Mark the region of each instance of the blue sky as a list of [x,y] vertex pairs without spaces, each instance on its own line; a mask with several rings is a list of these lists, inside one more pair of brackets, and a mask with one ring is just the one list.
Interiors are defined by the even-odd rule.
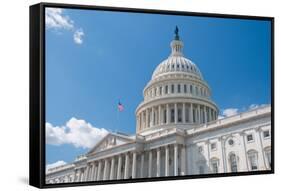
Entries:
[[[135,109],[142,100],[142,90],[151,77],[156,66],[170,54],[170,43],[173,38],[175,26],[179,26],[179,35],[184,44],[184,54],[196,64],[211,88],[212,92],[212,97],[222,111],[228,108],[236,108],[239,112],[248,109],[251,104],[271,104],[270,85],[270,67],[271,59],[270,54],[271,40],[270,22],[266,21],[198,17],[172,16],[152,14],[128,13],[70,9],[50,12],[50,22],[46,22],[46,122],[63,129],[67,132],[66,124],[71,118],[82,119],[91,124],[91,127],[124,132],[130,134],[135,134]],[[49,164],[61,160],[68,162],[72,161],[76,155],[84,153],[89,149],[69,143],[56,142],[56,144],[46,144],[46,163]],[[125,108],[124,112],[120,113],[118,118],[117,106],[119,98]]]

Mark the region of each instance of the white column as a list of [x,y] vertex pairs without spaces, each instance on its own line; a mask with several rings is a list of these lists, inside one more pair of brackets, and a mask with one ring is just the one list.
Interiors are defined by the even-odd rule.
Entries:
[[150,150],[149,153],[149,160],[148,163],[149,161],[148,168],[148,177],[152,177],[152,150]]
[[193,123],[194,122],[193,119],[193,104],[191,102],[190,107],[190,114],[189,112],[190,116],[190,122]]
[[142,111],[141,114],[141,129],[144,129],[145,128],[145,124],[144,111]]
[[174,122],[177,123],[178,123],[178,114],[177,103],[175,103],[174,106]]
[[255,136],[257,140],[258,157],[260,160],[260,161],[258,165],[259,170],[266,170],[266,165],[264,153],[263,149],[263,145],[262,143],[260,129],[258,128],[259,129],[254,129],[256,130],[255,135]]
[[98,163],[97,177],[97,180],[101,180],[101,170],[102,162],[101,159]]
[[220,140],[221,148],[221,154],[222,156],[223,168],[225,174],[227,171],[227,164],[225,152],[225,148],[224,143],[225,145],[225,139],[222,137],[220,137],[219,140]]
[[181,175],[186,175],[186,148],[184,144],[181,148]]
[[158,108],[158,125],[161,125],[162,123],[162,119],[161,112],[162,114],[161,109],[161,105],[159,105]]
[[125,166],[124,179],[128,179],[129,177],[129,153],[126,153],[125,162]]
[[156,176],[159,177],[160,177],[160,167],[161,169],[160,158],[161,160],[160,156],[161,152],[160,154],[160,148],[157,148],[157,172]]
[[135,152],[133,152],[133,156],[132,169],[132,178],[136,178],[136,161],[137,153]]
[[155,123],[154,124],[155,120],[154,115],[154,110],[155,110],[153,106],[152,108],[151,117],[150,121],[151,119],[150,123],[150,127],[153,127]]
[[168,144],[165,148],[165,176],[169,176],[169,149]]
[[178,145],[176,144],[174,144],[174,176],[178,176]]
[[170,115],[169,104],[166,104],[166,124],[169,124],[170,122]]
[[201,121],[201,109],[200,105],[197,105],[198,111],[198,122],[200,125]]
[[95,175],[97,170],[96,167],[95,163],[92,163],[92,169],[91,173],[90,180],[95,181],[96,179]]
[[91,165],[87,164],[85,172],[84,179],[83,181],[88,181],[89,174],[90,168],[90,166]]
[[204,123],[207,123],[207,117],[206,106],[204,106]]
[[118,160],[117,173],[117,179],[121,179],[121,173],[122,159],[122,155],[119,155]]
[[109,166],[108,162],[109,164],[108,159],[105,159],[105,164],[104,169],[103,180],[107,180],[108,178],[108,164]]
[[140,174],[140,178],[143,178],[144,176],[143,171],[144,173],[144,157],[145,153],[143,153],[145,152],[141,153],[141,161]]
[[182,116],[183,114],[182,119],[183,123],[186,123],[186,110],[185,103],[183,103],[182,108]]
[[114,175],[115,163],[115,157],[112,157],[111,162],[110,176],[110,180],[113,180],[114,179]]
[[77,177],[76,182],[80,182],[81,174],[82,174],[81,169],[78,169],[77,172]]
[[147,108],[145,112],[146,112],[146,122],[145,126],[147,126],[144,128],[148,128],[149,126],[148,122],[149,123],[148,121],[149,111]]
[[242,163],[244,160],[245,164],[245,168],[247,168],[244,170],[249,171],[249,167],[248,160],[247,151],[245,141],[245,135],[244,137],[245,133],[243,132],[242,131],[239,135],[241,144],[243,149],[242,159]]

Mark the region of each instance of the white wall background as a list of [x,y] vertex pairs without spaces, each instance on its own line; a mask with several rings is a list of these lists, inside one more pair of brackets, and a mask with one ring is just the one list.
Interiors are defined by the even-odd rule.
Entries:
[[[28,185],[28,121],[29,116],[28,112],[29,72],[29,5],[40,2],[35,0],[21,1],[10,0],[1,2],[0,11],[0,99],[0,153],[0,190],[37,190]],[[275,17],[275,55],[276,90],[275,98],[280,98],[281,94],[278,84],[281,80],[280,69],[280,52],[281,16],[280,7],[277,0],[257,0],[253,1],[249,0],[211,0],[207,1],[201,0],[140,0],[85,0],[81,1],[77,0],[53,0],[53,2],[95,5],[158,9],[217,13],[271,16]],[[281,119],[276,117],[275,133],[276,141],[275,149],[276,175],[267,175],[203,179],[160,182],[113,185],[106,185],[93,187],[91,186],[71,188],[64,188],[64,190],[91,190],[95,189],[100,190],[148,190],[152,189],[171,190],[226,190],[230,191],[235,190],[268,190],[275,187],[281,179],[280,170],[280,129]],[[276,116],[280,113],[280,101],[276,99]],[[60,190],[63,188],[51,190]]]

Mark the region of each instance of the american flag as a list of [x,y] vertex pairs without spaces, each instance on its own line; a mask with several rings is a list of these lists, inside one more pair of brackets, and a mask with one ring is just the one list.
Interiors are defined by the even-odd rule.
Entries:
[[118,103],[118,109],[121,113],[124,109],[124,107],[120,101]]

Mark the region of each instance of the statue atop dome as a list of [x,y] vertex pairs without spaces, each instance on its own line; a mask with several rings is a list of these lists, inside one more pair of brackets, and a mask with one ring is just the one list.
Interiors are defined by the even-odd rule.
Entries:
[[176,27],[174,33],[175,31],[175,40],[179,40],[179,35],[178,34],[179,30],[177,26]]

